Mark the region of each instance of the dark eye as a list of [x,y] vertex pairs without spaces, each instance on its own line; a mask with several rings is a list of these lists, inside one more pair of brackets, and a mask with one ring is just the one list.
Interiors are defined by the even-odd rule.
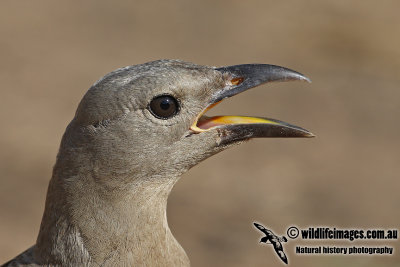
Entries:
[[178,113],[179,109],[179,105],[176,99],[173,97],[169,95],[162,95],[157,97],[156,97],[150,102],[149,107],[150,112],[156,117],[162,119],[167,119],[172,117]]

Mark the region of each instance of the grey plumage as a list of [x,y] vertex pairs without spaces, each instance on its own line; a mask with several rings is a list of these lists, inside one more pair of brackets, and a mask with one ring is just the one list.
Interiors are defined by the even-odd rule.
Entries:
[[[241,86],[242,81],[253,81],[244,90],[267,81],[258,78],[274,73],[274,80],[307,79],[300,74],[290,70],[274,66],[267,70],[267,65],[241,65],[258,70],[257,79],[246,73],[247,77],[239,77],[240,73],[173,60],[161,60],[139,65],[122,68],[108,74],[94,84],[84,96],[78,107],[74,118],[68,126],[62,139],[48,190],[43,218],[36,244],[28,250],[9,262],[6,266],[183,266],[189,265],[189,260],[182,248],[172,235],[167,224],[166,209],[168,195],[182,173],[206,158],[233,145],[254,137],[312,137],[311,133],[301,128],[274,120],[266,120],[261,122],[224,124],[204,129],[196,124],[198,120],[216,123],[212,118],[200,117],[215,99],[221,100],[228,91]],[[149,104],[155,97],[165,95],[173,96],[179,106],[179,113],[166,119],[156,117],[149,108]]]

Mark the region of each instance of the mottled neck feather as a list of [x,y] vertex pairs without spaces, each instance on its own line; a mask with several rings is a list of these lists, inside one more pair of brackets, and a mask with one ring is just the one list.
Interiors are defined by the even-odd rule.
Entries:
[[168,226],[166,212],[167,198],[177,178],[171,179],[150,178],[145,180],[139,180],[122,189],[105,189],[98,185],[93,177],[59,177],[56,170],[49,185],[46,202],[46,206],[34,254],[38,262],[58,265],[71,264],[76,265],[135,266],[189,266],[189,260],[182,248],[172,235]]

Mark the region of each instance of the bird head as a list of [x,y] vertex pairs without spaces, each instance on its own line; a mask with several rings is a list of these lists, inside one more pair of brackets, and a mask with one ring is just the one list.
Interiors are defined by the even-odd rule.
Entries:
[[[201,161],[233,145],[252,138],[261,137],[313,137],[310,132],[302,128],[273,119],[233,116],[206,117],[205,112],[224,99],[264,83],[272,81],[309,80],[299,73],[282,67],[262,64],[252,64],[232,66],[219,68],[202,66],[175,60],[160,60],[140,65],[130,66],[116,70],[106,75],[94,84],[85,95],[79,105],[75,117],[67,129],[61,145],[60,154],[75,164],[87,166],[88,172],[101,183],[113,187],[129,184],[132,180],[143,179],[152,179],[161,180],[167,177],[176,177]],[[87,155],[83,159],[80,155]]]

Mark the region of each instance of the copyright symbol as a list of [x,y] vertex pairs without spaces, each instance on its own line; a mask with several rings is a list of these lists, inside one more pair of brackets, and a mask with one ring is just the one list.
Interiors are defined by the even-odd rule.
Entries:
[[294,239],[297,238],[299,235],[299,231],[297,227],[293,226],[292,226],[288,228],[287,233],[288,237],[292,238],[290,239]]

